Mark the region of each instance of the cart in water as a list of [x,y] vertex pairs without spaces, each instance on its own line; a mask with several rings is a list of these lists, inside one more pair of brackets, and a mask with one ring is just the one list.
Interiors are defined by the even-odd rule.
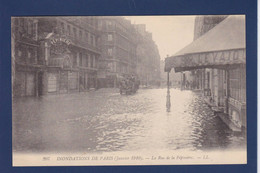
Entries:
[[139,81],[136,77],[132,76],[127,76],[129,77],[126,77],[122,79],[121,78],[120,85],[120,94],[123,94],[128,95],[136,93],[136,92],[139,88],[140,81],[139,83]]

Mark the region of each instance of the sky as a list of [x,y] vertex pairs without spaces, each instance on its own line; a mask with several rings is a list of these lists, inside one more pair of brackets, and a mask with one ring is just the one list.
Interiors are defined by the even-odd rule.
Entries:
[[168,55],[170,56],[175,54],[176,53],[181,49],[193,41],[194,28],[194,24],[195,16],[125,16],[125,18],[131,20],[132,25],[133,24],[146,24],[146,29],[147,31],[152,33],[153,37],[153,39],[157,45],[159,50],[160,56],[160,57],[163,61],[167,56]]

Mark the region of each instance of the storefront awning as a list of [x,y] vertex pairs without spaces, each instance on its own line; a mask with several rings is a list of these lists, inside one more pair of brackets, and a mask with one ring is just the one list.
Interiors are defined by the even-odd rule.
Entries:
[[196,69],[203,68],[213,68],[222,66],[226,65],[241,64],[246,64],[245,39],[245,15],[234,15],[228,17],[212,29],[196,40],[182,49],[173,56],[165,59],[165,71],[170,71],[173,67],[176,72]]

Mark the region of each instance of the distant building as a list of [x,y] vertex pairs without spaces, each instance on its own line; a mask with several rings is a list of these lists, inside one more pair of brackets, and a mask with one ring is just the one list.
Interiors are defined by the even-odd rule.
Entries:
[[202,16],[198,16],[195,18],[194,31],[194,40],[195,40],[213,28],[227,17],[227,15],[204,15]]
[[152,33],[147,32],[146,30],[146,26],[143,24],[139,24],[134,26],[137,31],[137,73],[139,76],[141,84],[142,85],[146,86],[151,85],[160,85],[160,57],[157,45],[155,43],[152,37]]
[[101,42],[102,58],[100,59],[100,63],[99,80],[102,87],[116,87],[118,84],[120,78],[125,75],[130,74],[136,74],[136,65],[137,61],[136,54],[136,33],[135,29],[129,20],[127,20],[122,17],[99,17],[99,29],[102,31]]
[[[179,73],[175,73],[174,70],[175,69],[172,69],[169,76],[170,79],[169,80],[171,87],[178,88],[182,87],[181,86],[182,77],[183,73],[177,72]],[[167,85],[167,74],[164,70],[165,66],[165,60],[161,60],[160,63],[160,73],[161,85],[162,87],[166,87]]]
[[137,25],[131,24],[131,22],[122,17],[99,17],[99,29],[102,33],[101,40],[102,57],[99,62],[100,66],[98,74],[99,81],[102,87],[116,87],[120,79],[121,78],[126,75],[133,74],[137,75],[140,81],[141,85],[158,85],[160,82],[160,58],[158,49],[155,43],[152,38],[152,34],[146,31],[146,28],[144,24]]

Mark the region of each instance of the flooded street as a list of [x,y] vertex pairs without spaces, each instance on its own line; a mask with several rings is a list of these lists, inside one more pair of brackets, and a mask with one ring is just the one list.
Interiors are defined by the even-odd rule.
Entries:
[[17,152],[90,152],[154,150],[153,151],[164,149],[169,150],[177,150],[181,149],[190,150],[204,150],[227,149],[242,148],[246,147],[246,140],[245,135],[232,132],[211,110],[204,102],[199,92],[187,91],[175,89],[171,89],[171,112],[166,112],[166,89],[140,89],[135,95],[120,95],[118,89],[101,89],[96,91],[63,95],[55,95],[45,96],[38,98],[15,98],[13,101],[13,149]]

